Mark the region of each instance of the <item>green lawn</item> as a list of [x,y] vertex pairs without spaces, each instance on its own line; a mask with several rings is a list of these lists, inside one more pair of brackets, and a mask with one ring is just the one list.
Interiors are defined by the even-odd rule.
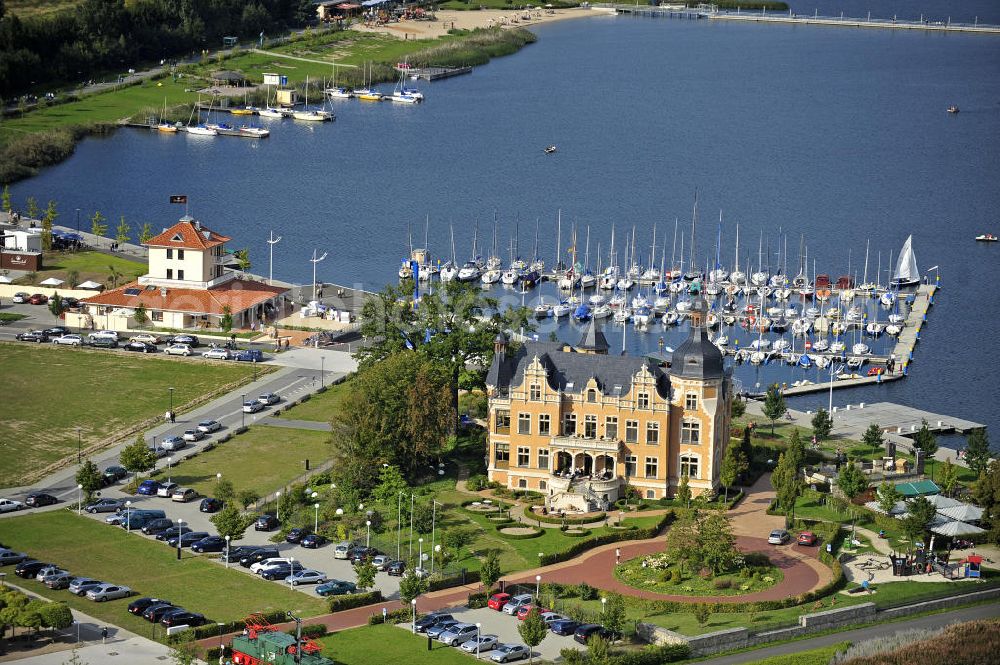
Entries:
[[242,363],[225,364],[191,363],[131,354],[111,353],[51,345],[26,345],[22,343],[1,343],[0,348],[0,372],[4,386],[4,417],[0,421],[0,487],[26,484],[50,464],[77,453],[79,425],[83,448],[98,443],[116,431],[146,419],[161,416],[169,406],[168,387],[172,387],[175,410],[189,403],[198,403],[202,396],[221,387],[253,376],[253,369]]
[[808,490],[796,500],[795,509],[795,518],[800,519],[845,523],[849,524],[851,520],[850,514],[838,512],[833,506],[825,504],[823,500],[826,495],[819,492]]
[[[89,280],[110,285],[109,278],[112,266],[120,273],[119,284],[123,284],[145,274],[147,269],[146,264],[94,251],[82,251],[78,252],[49,252],[45,254],[43,261],[45,268],[37,273],[36,283],[52,277],[66,281],[67,273],[74,269],[77,273],[78,284]],[[81,229],[90,232],[90,224],[81,212]],[[14,282],[20,284],[28,284],[22,277]],[[68,225],[72,225],[73,220],[59,220]]]
[[404,663],[408,665],[468,665],[474,661],[474,657],[435,641],[431,651],[427,651],[427,638],[423,635],[414,635],[405,627],[384,624],[342,631],[317,640],[323,645],[323,655],[342,665],[384,665],[388,663]]
[[837,653],[845,651],[850,647],[851,643],[846,641],[838,644],[814,649],[788,655],[776,656],[755,661],[757,665],[827,665],[830,661]]
[[[675,584],[673,580],[667,582],[663,580],[663,570],[641,566],[645,556],[620,564],[615,569],[615,577],[626,585],[638,589],[660,593],[711,597],[718,596],[740,595],[761,591],[780,583],[784,574],[774,565],[759,577],[743,578],[738,574],[715,575],[710,581],[695,575],[685,577],[681,583]],[[722,582],[722,588],[715,585]]]
[[330,434],[325,432],[255,425],[243,433],[207,452],[203,452],[172,467],[169,473],[171,480],[187,487],[192,487],[204,495],[212,496],[219,471],[232,482],[237,490],[252,489],[262,496],[282,487],[305,472],[304,460],[308,459],[313,467],[331,456]]
[[74,7],[75,6],[81,4],[81,0],[6,0],[6,5],[7,13],[14,15],[21,19],[46,15]]
[[329,386],[326,392],[320,394],[312,395],[309,400],[282,412],[279,417],[284,419],[320,422],[330,422],[341,403],[349,393],[349,381],[335,385]]
[[[203,557],[186,552],[180,561],[176,560],[174,550],[160,543],[67,511],[53,511],[0,520],[0,540],[41,560],[50,561],[64,567],[71,572],[127,585],[140,595],[164,598],[206,615],[212,621],[237,620],[253,612],[279,609],[298,610],[308,617],[324,613],[326,605],[320,600],[218,565]],[[94,603],[63,591],[52,591],[37,582],[18,579],[8,580],[54,600],[60,600],[97,618],[146,636],[151,636],[151,624],[126,612],[126,600],[103,603]],[[156,637],[163,638],[161,628]]]

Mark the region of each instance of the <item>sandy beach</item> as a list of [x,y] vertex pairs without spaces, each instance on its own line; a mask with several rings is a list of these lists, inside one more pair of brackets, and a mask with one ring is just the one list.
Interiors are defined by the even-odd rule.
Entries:
[[436,38],[446,34],[449,29],[472,29],[499,25],[507,27],[528,27],[556,21],[600,15],[613,14],[613,10],[593,8],[589,9],[576,8],[547,10],[538,8],[530,10],[496,10],[492,9],[463,11],[453,10],[442,10],[435,12],[436,21],[406,20],[375,27],[369,27],[359,24],[352,25],[352,29],[360,31],[377,32],[394,35],[404,39],[415,39]]

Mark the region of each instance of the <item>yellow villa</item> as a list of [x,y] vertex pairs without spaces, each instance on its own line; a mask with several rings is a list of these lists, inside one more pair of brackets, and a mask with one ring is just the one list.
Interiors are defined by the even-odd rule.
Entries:
[[623,495],[626,484],[648,499],[672,498],[684,474],[695,496],[719,487],[719,471],[729,438],[731,402],[733,395],[731,371],[724,367],[722,352],[710,341],[704,325],[705,303],[699,296],[692,305],[690,337],[672,353],[669,369],[649,358],[608,354],[608,343],[597,322],[591,321],[576,347],[561,343],[528,341],[513,352],[505,335],[496,337],[494,360],[486,379],[489,402],[489,478],[511,489],[527,489],[544,493],[549,509],[573,511],[604,509]]

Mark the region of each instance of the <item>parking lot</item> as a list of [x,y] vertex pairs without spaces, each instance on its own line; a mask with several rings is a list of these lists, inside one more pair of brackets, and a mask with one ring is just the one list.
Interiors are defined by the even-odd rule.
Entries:
[[[524,644],[517,629],[521,623],[517,618],[488,608],[472,609],[461,607],[444,610],[452,615],[457,620],[472,624],[481,623],[481,635],[496,635],[501,643]],[[533,649],[534,657],[552,661],[556,660],[560,655],[560,650],[566,648],[574,648],[583,649],[582,645],[575,642],[572,636],[560,636],[549,631],[541,644]],[[481,659],[485,660],[489,658],[491,652],[481,652]],[[411,623],[400,624],[400,628],[411,629]]]

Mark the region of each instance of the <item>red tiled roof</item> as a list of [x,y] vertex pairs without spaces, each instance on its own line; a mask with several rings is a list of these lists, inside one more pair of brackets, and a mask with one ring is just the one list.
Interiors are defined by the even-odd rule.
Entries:
[[[220,286],[205,290],[201,289],[166,288],[166,296],[161,295],[160,287],[146,287],[135,282],[82,300],[86,304],[116,307],[136,308],[141,304],[148,310],[183,312],[194,314],[223,314],[223,307],[228,305],[234,315],[267,301],[276,296],[285,293],[288,289],[250,280],[240,280],[236,279]],[[137,295],[129,295],[124,292],[128,289],[141,289]]]
[[152,239],[145,244],[149,246],[203,250],[225,243],[232,239],[211,230],[190,218],[185,218]]

